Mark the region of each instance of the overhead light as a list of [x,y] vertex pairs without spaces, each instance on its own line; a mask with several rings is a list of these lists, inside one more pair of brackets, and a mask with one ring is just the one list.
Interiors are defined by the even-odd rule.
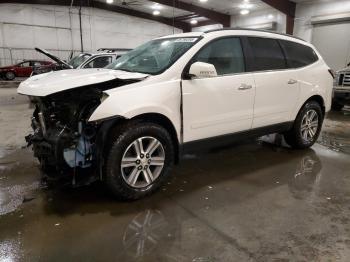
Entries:
[[269,19],[273,19],[275,17],[271,14],[270,14],[266,17]]
[[162,5],[161,5],[157,3],[151,6],[151,8],[155,10],[161,10],[162,9]]
[[244,3],[240,5],[239,4],[239,8],[244,9],[251,9],[253,6],[253,4],[251,4],[248,2],[246,3]]
[[250,13],[250,11],[246,9],[244,9],[240,11],[241,16],[242,15],[246,15]]
[[249,0],[243,0],[244,3],[249,3]]
[[204,3],[204,2],[208,2],[208,0],[199,0],[199,2]]
[[193,25],[199,24],[198,23],[198,21],[194,19],[193,19],[189,22]]
[[106,0],[106,3],[111,4],[115,1],[113,0]]
[[153,15],[157,16],[160,15],[160,11],[158,10],[154,10],[153,13]]

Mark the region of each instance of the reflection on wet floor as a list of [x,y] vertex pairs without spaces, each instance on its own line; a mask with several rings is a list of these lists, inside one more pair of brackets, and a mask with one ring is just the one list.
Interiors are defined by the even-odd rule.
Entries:
[[49,188],[41,184],[37,162],[33,158],[30,149],[11,150],[0,158],[0,261],[175,261],[193,261],[197,262],[236,261],[347,261],[350,256],[350,167],[349,150],[350,136],[349,131],[350,117],[344,112],[329,114],[319,144],[308,150],[291,150],[285,145],[281,136],[273,135],[250,141],[243,142],[232,147],[221,148],[200,154],[186,156],[180,166],[175,167],[172,179],[157,193],[145,199],[133,202],[118,202],[109,195],[101,183],[74,189]]

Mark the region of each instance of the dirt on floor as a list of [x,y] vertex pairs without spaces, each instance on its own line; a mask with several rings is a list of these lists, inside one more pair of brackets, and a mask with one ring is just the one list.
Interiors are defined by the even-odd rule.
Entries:
[[346,109],[328,114],[318,143],[308,150],[292,150],[284,145],[280,136],[273,135],[196,155],[187,155],[181,165],[174,167],[172,179],[157,193],[145,199],[133,202],[119,202],[112,197],[101,182],[89,186],[63,189],[48,187],[42,181],[38,163],[34,158],[30,148],[25,148],[24,136],[30,131],[30,118],[33,110],[25,97],[16,95],[16,89],[0,89],[0,261],[180,261],[209,262],[242,261],[349,261],[350,249],[350,111]]

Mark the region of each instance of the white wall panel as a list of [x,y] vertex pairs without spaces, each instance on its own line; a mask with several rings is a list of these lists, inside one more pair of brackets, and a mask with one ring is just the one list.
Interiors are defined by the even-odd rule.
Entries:
[[311,24],[311,20],[313,16],[323,16],[335,14],[340,13],[350,12],[350,0],[333,0],[331,1],[316,1],[297,4],[296,13],[295,25],[294,34],[295,35],[304,39],[310,42],[312,38],[313,25]]
[[[0,65],[8,62],[7,54],[4,50],[9,48],[21,50],[16,53],[14,60],[34,58],[36,53],[31,51],[35,47],[41,47],[58,54],[62,54],[67,58],[70,50],[75,50],[76,52],[80,50],[80,26],[77,6],[72,8],[60,6],[32,5],[28,4],[0,4]],[[84,51],[96,51],[96,49],[102,47],[133,48],[145,42],[157,37],[172,34],[174,29],[170,26],[148,20],[93,8],[82,8],[82,20]],[[175,29],[175,33],[179,33],[183,30]],[[37,57],[42,57],[38,53]]]
[[286,15],[278,11],[273,8],[269,8],[259,11],[253,12],[248,15],[242,15],[232,16],[231,19],[231,26],[233,27],[250,28],[261,28],[261,25],[272,23],[276,23],[277,26],[276,31],[281,33],[285,33],[286,31]]

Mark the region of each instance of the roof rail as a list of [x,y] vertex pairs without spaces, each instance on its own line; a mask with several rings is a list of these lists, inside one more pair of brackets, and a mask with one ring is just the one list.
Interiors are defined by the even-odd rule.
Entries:
[[244,28],[236,27],[231,28],[227,27],[229,28],[214,29],[205,31],[204,33],[208,33],[220,31],[239,30],[250,31],[261,32],[270,33],[278,35],[286,36],[300,40],[306,42],[304,39],[291,35],[282,33],[275,32],[267,30],[257,29]]

